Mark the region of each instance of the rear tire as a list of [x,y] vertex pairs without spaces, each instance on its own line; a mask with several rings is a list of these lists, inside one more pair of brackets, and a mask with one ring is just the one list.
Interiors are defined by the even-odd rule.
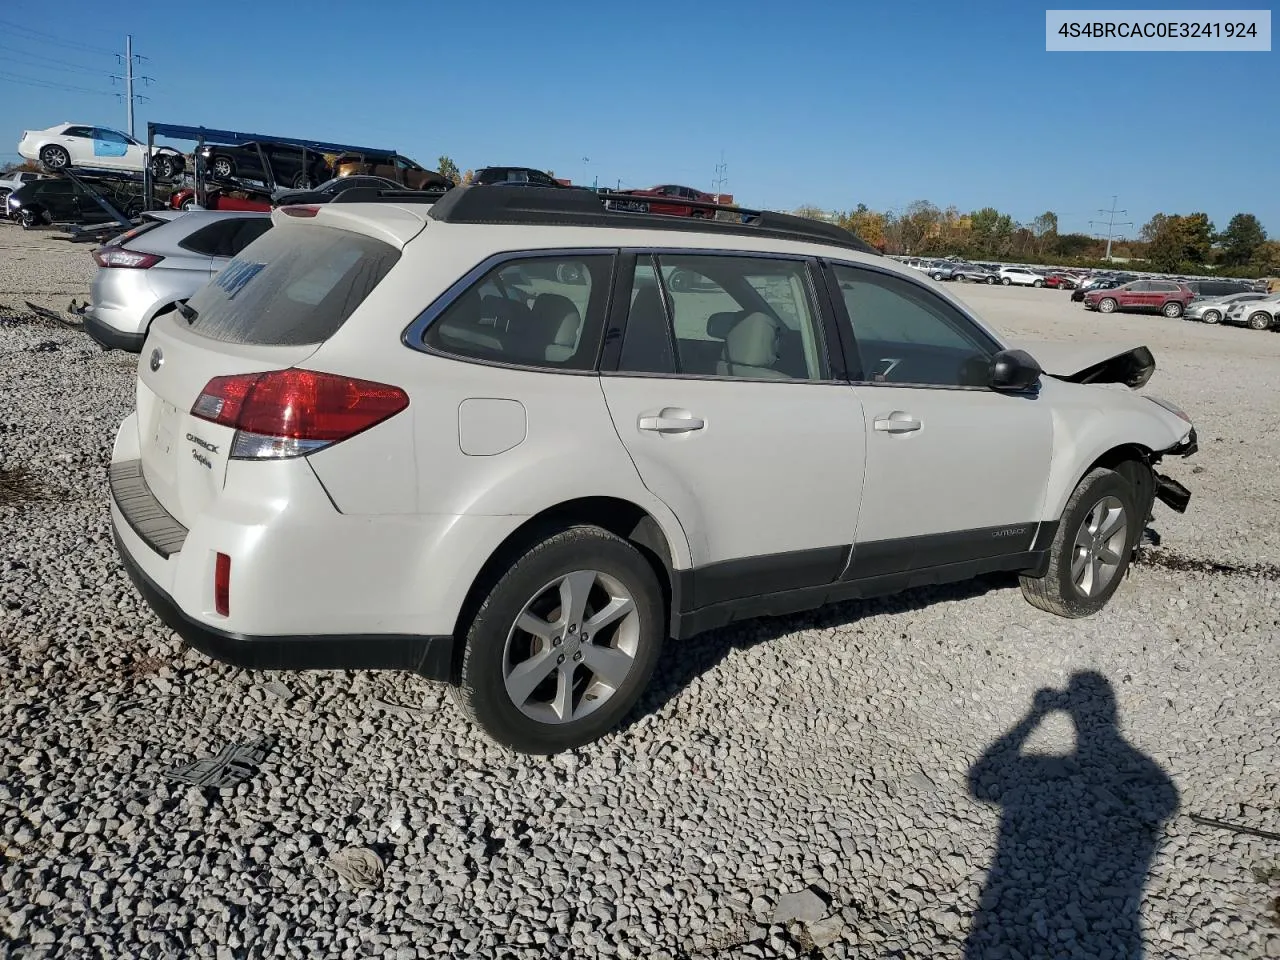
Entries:
[[944,279],[944,275],[940,272],[934,272],[931,276],[932,279],[936,281],[941,281]]
[[181,171],[181,166],[176,162],[175,158],[167,154],[159,154],[154,157],[152,163],[153,176],[158,180],[173,180]]
[[[496,742],[523,753],[548,754],[580,746],[603,736],[628,714],[650,679],[666,633],[664,602],[658,579],[648,561],[629,543],[598,527],[579,525],[553,534],[527,549],[489,590],[466,631],[459,683],[452,693],[462,709]],[[606,607],[625,604],[619,597],[630,601],[626,611],[612,620],[601,620]],[[580,629],[572,620],[576,609],[585,629]]]
[[1273,318],[1270,314],[1264,311],[1258,311],[1248,317],[1247,324],[1250,329],[1261,331],[1270,328],[1273,322]]
[[1051,547],[1048,568],[1043,577],[1022,576],[1020,581],[1024,598],[1037,608],[1068,618],[1087,617],[1101,610],[1120,586],[1130,564],[1136,543],[1145,525],[1145,513],[1140,516],[1133,485],[1116,471],[1099,468],[1090,472],[1079,484],[1066,505]]
[[1174,301],[1170,301],[1163,306],[1162,312],[1165,317],[1172,319],[1180,318],[1183,314],[1184,308],[1181,303]]

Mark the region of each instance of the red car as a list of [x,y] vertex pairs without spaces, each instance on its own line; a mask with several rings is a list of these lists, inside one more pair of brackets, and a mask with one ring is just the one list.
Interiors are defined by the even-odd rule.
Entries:
[[1067,272],[1061,272],[1048,275],[1045,280],[1046,287],[1064,289],[1073,289],[1079,285],[1081,278],[1079,275]]
[[634,203],[625,201],[608,201],[611,208],[637,212],[712,219],[715,213],[713,209],[683,205],[677,202],[682,199],[708,203],[716,202],[714,195],[679,185],[662,185],[642,190],[626,190],[620,192],[638,198]]
[[[217,188],[209,188],[206,192],[205,210],[270,212],[273,208],[270,201],[263,197],[255,197],[241,191],[224,191]],[[169,206],[174,209],[189,210],[195,206],[195,191],[189,187],[174,191],[169,200]]]
[[1179,282],[1164,280],[1136,280],[1111,289],[1086,291],[1082,302],[1086,308],[1105,313],[1125,311],[1159,312],[1170,318],[1177,318],[1182,316],[1188,304],[1194,299],[1195,295],[1189,287]]

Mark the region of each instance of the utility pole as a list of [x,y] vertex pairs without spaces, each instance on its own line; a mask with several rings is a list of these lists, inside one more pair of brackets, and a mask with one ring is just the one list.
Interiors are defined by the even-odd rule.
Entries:
[[1090,221],[1090,226],[1105,222],[1107,226],[1107,244],[1103,260],[1110,261],[1115,226],[1133,226],[1132,222],[1119,222],[1115,220],[1116,215],[1127,215],[1127,210],[1117,210],[1116,205],[1119,197],[1113,194],[1113,201],[1111,209],[1098,209],[1099,216],[1107,215],[1108,219],[1104,221]]
[[134,72],[135,61],[139,63],[147,58],[140,55],[134,55],[132,51],[132,35],[126,35],[126,50],[122,59],[118,53],[116,58],[121,61],[124,67],[124,76],[114,75],[110,79],[124,81],[126,88],[124,98],[127,104],[127,132],[130,137],[134,137],[134,100],[145,101],[149,98],[143,95],[135,95],[133,91],[135,78],[147,84],[153,82],[153,78],[146,76],[135,77]]
[[727,182],[727,164],[724,157],[724,152],[722,149],[720,162],[715,166],[715,178],[713,181],[714,202],[720,202],[724,187]]

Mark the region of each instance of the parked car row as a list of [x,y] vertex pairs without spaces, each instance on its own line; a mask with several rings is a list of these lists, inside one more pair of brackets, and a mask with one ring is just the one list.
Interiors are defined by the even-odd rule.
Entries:
[[[1247,326],[1256,330],[1265,330],[1274,327],[1280,295],[1238,288],[1243,285],[1227,281],[1186,281],[1136,279],[1122,284],[1098,285],[1082,293],[1084,308],[1107,314],[1117,312],[1158,312],[1169,318],[1181,317],[1210,324],[1227,323]],[[1224,288],[1231,292],[1221,293]]]

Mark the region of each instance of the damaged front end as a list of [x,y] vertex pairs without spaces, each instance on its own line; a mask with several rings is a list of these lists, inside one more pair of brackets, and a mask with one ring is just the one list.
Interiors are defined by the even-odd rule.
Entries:
[[[1154,470],[1154,466],[1167,456],[1189,457],[1198,451],[1197,434],[1195,428],[1191,427],[1185,437],[1175,445],[1151,457],[1152,472],[1156,483],[1155,497],[1175,512],[1185,513],[1191,498],[1191,493],[1185,486],[1169,477]],[[1170,406],[1157,400],[1163,406]]]

